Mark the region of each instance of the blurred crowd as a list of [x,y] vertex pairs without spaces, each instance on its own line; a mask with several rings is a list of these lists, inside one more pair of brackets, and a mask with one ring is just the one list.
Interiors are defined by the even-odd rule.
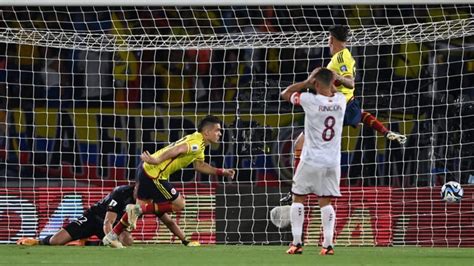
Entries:
[[[282,88],[295,81],[303,80],[315,67],[327,64],[330,58],[328,48],[310,48],[211,49],[207,46],[199,49],[148,49],[124,51],[85,50],[66,45],[62,48],[0,42],[0,131],[5,132],[7,110],[16,109],[91,107],[96,108],[187,108],[207,111],[218,106],[219,112],[235,113],[237,108],[244,112],[290,112],[290,107],[280,104],[279,93]],[[451,171],[464,171],[474,168],[473,160],[459,160],[472,157],[474,135],[472,117],[474,113],[474,54],[472,33],[462,38],[443,41],[372,46],[349,47],[357,62],[356,95],[362,100],[363,108],[378,116],[400,114],[402,118],[417,121],[416,132],[419,138],[410,138],[405,154],[399,154],[395,151],[389,155],[404,157],[400,162],[422,162],[414,167],[409,163],[388,169],[404,169],[415,176],[422,172],[445,175]],[[358,5],[354,6],[340,6],[194,7],[2,7],[0,13],[0,30],[13,29],[90,34],[105,34],[117,37],[118,45],[126,43],[122,36],[157,35],[180,36],[191,35],[310,31],[319,32],[334,24],[348,25],[353,30],[374,26],[404,25],[470,18],[474,12],[470,5],[407,5],[373,6]],[[362,150],[373,151],[376,147],[363,147]],[[355,172],[364,172],[353,167]]]
[[[36,46],[24,44],[10,44],[0,43],[0,80],[3,88],[8,83],[8,89],[1,89],[10,106],[19,106],[23,108],[87,106],[92,107],[109,107],[114,106],[141,107],[160,105],[181,106],[190,103],[230,102],[236,99],[263,100],[277,100],[278,94],[270,94],[271,98],[261,99],[255,98],[269,93],[255,93],[250,89],[268,80],[294,81],[303,79],[315,67],[326,63],[330,56],[326,49],[208,49],[168,49],[110,52]],[[276,7],[144,7],[140,8],[74,7],[10,7],[2,8],[0,28],[14,28],[99,34],[111,34],[116,36],[149,34],[161,35],[227,34],[257,32],[320,31],[335,23],[348,25],[353,29],[373,25],[379,26],[429,22],[450,19],[465,18],[471,16],[470,6],[358,6]],[[466,58],[472,58],[472,53],[460,48],[461,43],[453,41],[440,48],[431,43],[352,48],[359,69],[357,81],[365,83],[357,94],[367,97],[368,107],[375,90],[395,94],[415,89],[427,92],[432,74],[439,76],[438,84],[458,90],[472,80],[471,75],[459,75],[474,72],[474,64]],[[435,61],[440,66],[434,71],[432,65]],[[385,82],[394,83],[386,87]]]

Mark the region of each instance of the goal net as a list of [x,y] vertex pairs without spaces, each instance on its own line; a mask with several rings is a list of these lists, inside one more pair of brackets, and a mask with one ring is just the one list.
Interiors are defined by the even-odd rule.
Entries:
[[[474,29],[473,6],[469,4],[448,5],[214,6],[99,7],[11,6],[0,9],[0,243],[12,243],[24,236],[42,238],[57,231],[111,191],[115,186],[133,183],[142,150],[153,152],[195,130],[199,120],[209,113],[222,118],[224,131],[220,144],[207,147],[206,161],[215,166],[237,169],[235,180],[196,173],[190,166],[172,175],[170,180],[186,198],[186,209],[173,217],[188,236],[203,243],[236,244],[286,244],[292,239],[289,227],[277,228],[270,220],[270,212],[290,189],[293,172],[293,141],[303,129],[304,111],[283,101],[278,94],[288,85],[305,79],[314,68],[327,65],[331,57],[327,42],[329,25],[348,25],[352,32],[347,45],[356,61],[356,96],[365,110],[373,114],[389,129],[407,136],[406,144],[390,141],[367,125],[343,129],[341,197],[335,200],[337,245],[393,246],[397,245],[448,246],[474,246],[473,208],[474,156]],[[176,239],[154,215],[141,218],[134,233],[135,241],[147,243],[176,243]],[[318,245],[322,236],[317,196],[309,196],[306,205],[304,239],[306,244]],[[439,198],[441,185],[452,180],[460,182],[466,191],[461,203],[447,204]]]

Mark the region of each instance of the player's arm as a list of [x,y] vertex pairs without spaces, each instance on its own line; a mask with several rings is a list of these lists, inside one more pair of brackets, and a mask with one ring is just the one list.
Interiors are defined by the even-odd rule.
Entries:
[[291,97],[295,92],[299,92],[303,89],[307,88],[312,85],[311,84],[310,79],[307,79],[307,80],[300,82],[295,83],[289,86],[284,90],[280,94],[283,99],[289,102],[291,102]]
[[181,144],[177,145],[170,148],[164,152],[157,158],[153,157],[148,151],[144,151],[141,155],[140,158],[145,162],[149,164],[156,165],[157,165],[169,159],[174,158],[175,158],[181,154],[187,153],[188,151],[188,146],[185,142]]
[[319,67],[315,69],[312,72],[305,81],[298,82],[293,84],[289,86],[284,90],[280,94],[283,99],[289,102],[292,102],[291,97],[295,92],[299,92],[303,89],[308,88],[313,86],[314,88],[315,79],[314,77],[319,70],[320,69]]
[[212,166],[201,160],[198,160],[194,161],[194,169],[204,174],[216,175],[229,177],[233,178],[235,173],[236,172],[232,169],[228,169],[218,168]]
[[117,213],[112,211],[107,211],[104,219],[103,226],[103,230],[105,235],[112,231],[113,227],[113,225],[117,217]]
[[333,71],[335,78],[335,82],[337,85],[338,86],[342,85],[347,88],[349,89],[353,89],[355,85],[355,80],[353,76],[351,75],[343,75],[345,76],[340,75],[335,71]]

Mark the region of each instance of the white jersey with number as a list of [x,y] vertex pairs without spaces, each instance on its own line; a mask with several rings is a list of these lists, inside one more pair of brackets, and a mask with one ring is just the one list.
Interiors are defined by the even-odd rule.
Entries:
[[338,92],[331,97],[309,93],[294,93],[291,98],[291,102],[296,105],[301,105],[305,111],[304,132],[304,143],[302,151],[301,160],[310,165],[317,166],[322,166],[329,167],[340,166],[341,156],[341,139],[344,115],[346,107],[346,100],[344,95]]

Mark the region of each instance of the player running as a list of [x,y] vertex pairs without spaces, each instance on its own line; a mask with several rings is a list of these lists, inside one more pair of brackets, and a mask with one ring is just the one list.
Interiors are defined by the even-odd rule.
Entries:
[[[84,245],[86,239],[92,236],[96,236],[101,239],[112,230],[114,224],[118,223],[120,218],[124,213],[127,205],[135,203],[134,194],[135,185],[124,185],[114,188],[112,192],[85,211],[83,215],[76,220],[70,223],[53,235],[50,235],[40,240],[32,238],[22,238],[17,241],[17,245],[25,245],[29,246],[38,245],[73,245]],[[184,245],[189,245],[193,246],[198,243],[188,241],[180,228],[169,215],[163,214],[160,218],[163,223],[181,240]],[[128,246],[132,245],[133,239],[129,231],[124,231],[119,235],[119,240],[123,245]]]
[[[287,254],[302,254],[302,232],[304,220],[304,203],[307,195],[312,193],[317,195],[321,212],[321,216],[324,235],[323,247],[320,253],[322,255],[334,255],[333,243],[334,227],[336,218],[334,209],[331,203],[331,197],[341,197],[339,185],[340,184],[341,142],[344,114],[346,107],[346,99],[344,94],[335,91],[333,86],[334,72],[326,68],[318,68],[313,71],[306,81],[296,83],[290,86],[281,93],[282,98],[292,103],[303,107],[305,114],[304,128],[305,134],[305,140],[300,164],[295,173],[291,190],[293,194],[293,201],[290,212],[290,216],[293,239]],[[313,88],[318,94],[313,94],[308,92],[300,93],[303,88]]]
[[233,178],[235,171],[231,169],[216,168],[204,162],[205,157],[204,153],[205,147],[212,143],[218,143],[222,134],[221,131],[220,121],[216,116],[209,115],[204,118],[198,126],[198,131],[192,134],[186,136],[176,142],[169,145],[152,154],[145,150],[141,156],[142,161],[137,169],[137,203],[126,206],[126,212],[119,223],[103,239],[103,243],[117,248],[123,247],[117,237],[127,228],[134,229],[138,218],[143,214],[155,214],[160,215],[164,213],[178,212],[185,208],[185,201],[183,197],[173,186],[168,180],[171,174],[193,163],[195,170],[205,174],[219,175]]

